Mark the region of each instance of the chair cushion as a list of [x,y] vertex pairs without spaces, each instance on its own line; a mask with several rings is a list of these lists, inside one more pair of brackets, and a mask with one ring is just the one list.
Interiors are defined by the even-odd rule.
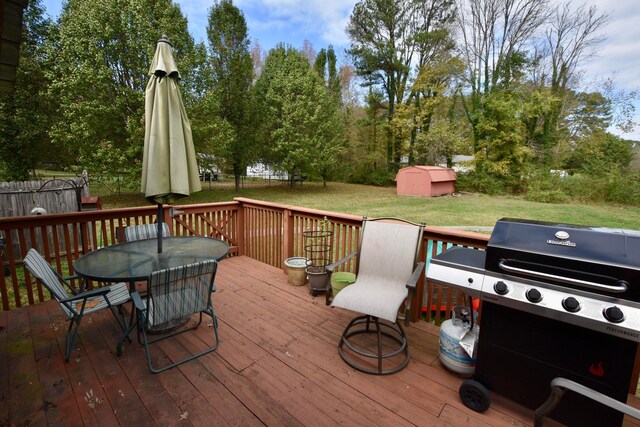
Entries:
[[395,322],[400,307],[408,295],[408,291],[405,285],[406,281],[402,282],[402,286],[388,286],[388,283],[374,282],[365,281],[364,279],[358,278],[355,283],[342,289],[335,297],[331,306],[344,308],[361,313],[363,313],[393,322]]
[[[122,282],[109,286],[110,290],[107,297],[113,307],[128,301],[130,297],[127,283]],[[88,314],[99,311],[108,307],[106,300],[101,296],[87,299],[87,303],[85,309],[84,314]],[[83,302],[80,300],[72,303],[75,304],[74,308],[79,312]],[[63,308],[69,317],[72,317],[64,305]]]
[[206,308],[208,304],[208,299],[206,295],[198,295],[195,289],[184,289],[179,292],[172,292],[168,294],[155,296],[150,299],[142,300],[147,309],[147,324],[148,328],[160,325],[182,318],[187,317]]
[[421,230],[418,226],[378,221],[369,221],[364,224],[362,243],[359,252],[359,267],[356,282],[342,290],[333,300],[332,306],[344,308],[395,322],[398,311],[408,295],[406,284],[413,272]]

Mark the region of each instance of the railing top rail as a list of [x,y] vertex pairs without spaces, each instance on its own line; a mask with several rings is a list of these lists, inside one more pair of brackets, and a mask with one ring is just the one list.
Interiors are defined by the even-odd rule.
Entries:
[[433,240],[445,241],[454,243],[473,242],[477,243],[478,247],[485,248],[490,239],[490,235],[474,232],[459,230],[444,227],[426,226],[424,234],[426,238]]
[[[153,205],[147,206],[109,209],[78,212],[71,212],[56,214],[52,214],[33,216],[26,216],[4,217],[0,218],[0,229],[5,229],[19,227],[29,227],[40,226],[44,224],[65,224],[69,222],[70,217],[77,218],[77,222],[83,222],[104,220],[141,215],[153,215],[157,213],[157,206]],[[234,200],[227,202],[221,202],[200,204],[182,205],[164,205],[164,209],[172,208],[179,210],[192,210],[231,207],[236,208],[240,204]]]
[[337,218],[346,222],[352,223],[353,222],[361,223],[363,219],[363,216],[340,213],[329,211],[301,207],[293,205],[283,204],[263,201],[240,197],[236,197],[234,200],[244,204],[249,204],[284,210],[289,210],[298,212],[321,218],[325,216],[332,218]]

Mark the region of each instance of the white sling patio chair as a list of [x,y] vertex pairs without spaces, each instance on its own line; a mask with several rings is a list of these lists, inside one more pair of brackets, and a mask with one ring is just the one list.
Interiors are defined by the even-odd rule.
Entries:
[[[142,337],[145,348],[147,363],[151,372],[156,373],[169,369],[213,351],[218,348],[218,327],[212,304],[212,293],[216,291],[214,281],[218,263],[214,259],[177,267],[155,271],[149,276],[147,293],[145,297],[141,297],[136,291],[130,295],[138,312],[138,332]],[[213,345],[203,351],[159,368],[153,366],[151,355],[151,345],[157,342],[197,328],[202,321],[203,312],[211,318],[215,341]],[[183,326],[176,328],[153,339],[149,339],[148,334],[150,330],[163,329],[163,325],[172,325],[176,323],[184,323],[183,320],[194,314],[199,314],[197,323],[193,326]],[[121,346],[124,336],[118,345],[118,354],[121,355]]]
[[[331,303],[332,307],[339,307],[365,314],[356,317],[348,324],[343,333],[338,347],[340,356],[350,366],[363,372],[381,375],[397,372],[407,365],[410,357],[406,335],[398,319],[401,307],[405,304],[404,315],[405,325],[408,326],[411,301],[418,280],[424,269],[424,262],[417,262],[422,240],[424,226],[395,218],[385,218],[369,219],[363,221],[359,250],[326,268],[332,272],[337,266],[354,256],[358,255],[357,261],[356,282],[342,290],[336,295]],[[366,345],[374,341],[374,345]]]
[[[121,305],[129,301],[130,297],[127,284],[121,283],[85,291],[79,292],[70,285],[41,255],[38,251],[32,248],[28,252],[24,260],[25,268],[43,285],[50,291],[53,297],[59,304],[70,322],[67,333],[65,361],[69,361],[75,340],[82,320],[85,315],[93,313],[109,308],[124,332],[127,328],[127,323],[122,311]],[[114,310],[117,305],[119,314]]]

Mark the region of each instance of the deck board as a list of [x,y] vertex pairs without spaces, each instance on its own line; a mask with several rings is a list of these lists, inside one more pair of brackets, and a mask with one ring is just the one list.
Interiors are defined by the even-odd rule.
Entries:
[[[457,392],[462,379],[446,371],[438,360],[438,328],[421,321],[407,328],[412,359],[406,369],[394,375],[379,377],[356,372],[345,364],[338,355],[336,346],[343,329],[353,312],[325,307],[323,295],[312,297],[306,288],[289,285],[282,271],[246,257],[233,257],[220,262],[213,301],[219,324],[220,346],[215,352],[160,374],[152,375],[146,367],[144,349],[135,340],[125,343],[123,357],[114,355],[119,328],[108,311],[85,318],[70,363],[63,362],[67,323],[57,304],[52,302],[0,313],[0,425],[98,425],[289,426],[494,426],[532,426],[532,412],[499,396],[494,396],[492,407],[483,414],[473,412],[461,403]],[[214,341],[210,322],[206,317],[198,329],[154,346],[152,360],[164,363],[204,349]]]

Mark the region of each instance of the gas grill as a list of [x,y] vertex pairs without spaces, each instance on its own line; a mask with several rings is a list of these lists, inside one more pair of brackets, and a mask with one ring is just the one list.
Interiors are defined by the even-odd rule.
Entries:
[[[461,393],[464,403],[476,410],[485,410],[489,403],[487,394],[485,403],[483,394],[488,388],[534,410],[549,396],[551,380],[556,377],[567,378],[626,403],[640,336],[640,232],[635,231],[509,219],[502,219],[496,223],[486,251],[463,248],[452,248],[433,258],[426,277],[433,282],[461,289],[470,296],[480,297],[482,301],[481,325],[474,381],[465,384]],[[623,415],[577,394],[568,394],[549,417],[568,425],[592,426],[618,425],[622,423]]]

